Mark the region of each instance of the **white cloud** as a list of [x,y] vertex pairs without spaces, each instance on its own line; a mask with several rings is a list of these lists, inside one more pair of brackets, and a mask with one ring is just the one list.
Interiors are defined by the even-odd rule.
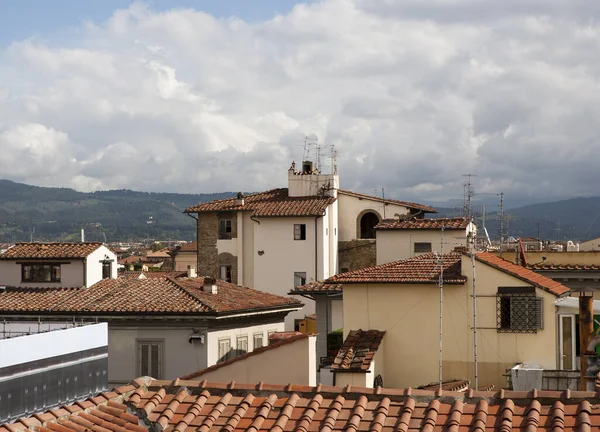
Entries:
[[199,11],[181,8],[159,13],[140,3],[118,11],[106,22],[82,23],[79,39],[62,46],[33,39],[15,43],[0,53],[0,176],[31,183],[70,186],[86,190],[112,188],[189,192],[262,189],[285,185],[286,171],[292,159],[301,159],[303,135],[315,134],[323,144],[335,144],[339,153],[338,164],[343,187],[365,192],[384,187],[387,195],[409,200],[461,198],[462,173],[477,172],[476,187],[485,192],[503,191],[510,196],[556,196],[597,194],[595,184],[600,180],[596,164],[600,144],[594,126],[600,112],[600,61],[593,54],[600,46],[600,7],[579,0],[431,1],[326,0],[309,5],[297,5],[291,12],[264,22],[246,22],[238,18],[218,19]]

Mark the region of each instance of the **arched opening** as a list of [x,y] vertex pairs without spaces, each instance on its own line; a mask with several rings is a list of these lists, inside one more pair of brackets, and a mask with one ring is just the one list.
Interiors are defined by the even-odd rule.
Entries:
[[363,215],[360,220],[360,239],[375,239],[375,231],[374,227],[379,223],[379,217],[375,213],[369,212]]

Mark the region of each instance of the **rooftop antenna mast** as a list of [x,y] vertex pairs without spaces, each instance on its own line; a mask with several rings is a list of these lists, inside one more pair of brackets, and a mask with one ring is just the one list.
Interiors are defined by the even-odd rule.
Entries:
[[471,179],[477,175],[471,173],[463,175],[463,177],[467,177],[467,181],[463,184],[464,192],[464,196],[463,209],[464,217],[471,220],[473,215],[472,208],[472,199],[474,192]]
[[501,258],[503,253],[504,235],[504,223],[505,219],[504,212],[504,193],[500,191],[500,202],[499,206],[500,210],[500,245],[499,254]]
[[443,268],[444,270],[443,261],[444,230],[444,225],[442,224],[440,237],[440,253],[439,260],[440,272],[438,281],[440,294],[439,317],[439,387],[440,391],[442,390],[443,380]]
[[[468,235],[469,251],[470,251],[472,270],[472,281],[473,333],[473,350],[474,372],[474,377],[475,389],[478,389],[478,358],[477,335],[477,302],[476,279],[475,257],[476,251],[476,237],[471,230]],[[465,210],[465,217],[470,221],[468,222],[473,223],[472,198],[474,193],[471,180],[475,175],[466,173],[467,181],[464,185],[465,189],[465,200],[464,204]]]

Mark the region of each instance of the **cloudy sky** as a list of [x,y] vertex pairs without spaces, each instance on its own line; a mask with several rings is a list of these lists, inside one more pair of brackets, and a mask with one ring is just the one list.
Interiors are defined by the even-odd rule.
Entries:
[[462,198],[463,174],[474,173],[477,192],[504,192],[515,200],[600,195],[600,145],[597,122],[600,117],[600,2],[578,0],[328,0],[306,3],[285,0],[177,1],[157,0],[143,3],[109,0],[100,2],[24,0],[0,3],[0,177],[29,184],[72,187],[83,191],[118,188],[177,192],[256,191],[285,185],[289,163],[302,159],[304,136],[316,137],[324,147],[335,145],[342,187],[369,194],[384,187],[387,196],[416,201],[439,201]]

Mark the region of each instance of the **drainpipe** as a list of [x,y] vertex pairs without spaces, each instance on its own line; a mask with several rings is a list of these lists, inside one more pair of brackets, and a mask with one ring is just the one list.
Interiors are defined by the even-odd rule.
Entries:
[[198,218],[193,216],[191,213],[186,213],[187,215],[196,221],[196,232],[197,230],[196,237],[197,243],[196,262],[196,270],[197,276],[199,273],[199,246],[199,229]]
[[579,317],[580,339],[580,389],[585,392],[587,388],[587,360],[589,355],[587,352],[587,346],[594,333],[593,328],[593,295],[588,295],[584,292],[581,292],[579,299]]
[[83,286],[86,287],[87,287],[87,257],[83,259]]
[[318,228],[317,230],[319,216],[318,216],[316,217],[315,218],[315,281],[318,281]]

